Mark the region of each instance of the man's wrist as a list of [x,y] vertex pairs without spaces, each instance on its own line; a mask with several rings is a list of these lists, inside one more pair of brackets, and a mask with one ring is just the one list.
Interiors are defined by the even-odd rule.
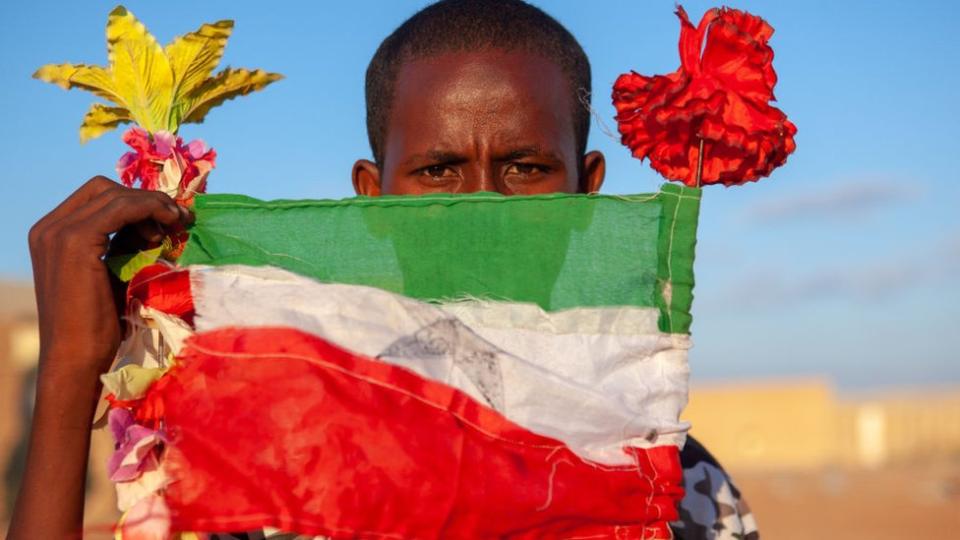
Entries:
[[89,351],[97,349],[97,347],[82,344],[70,343],[58,342],[41,347],[39,363],[40,369],[39,376],[54,379],[70,378],[96,381],[99,376],[110,364],[113,359],[114,354],[98,353],[91,354]]
[[47,416],[48,421],[55,419],[57,427],[63,429],[78,429],[89,430],[100,391],[99,371],[95,368],[83,366],[70,366],[56,365],[56,358],[47,358],[46,365],[42,364],[37,378],[36,415]]

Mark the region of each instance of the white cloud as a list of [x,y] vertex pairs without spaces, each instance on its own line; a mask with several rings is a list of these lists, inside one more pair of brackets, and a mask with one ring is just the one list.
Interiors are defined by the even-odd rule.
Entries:
[[789,307],[816,301],[832,300],[862,303],[881,301],[920,287],[950,282],[960,277],[960,230],[951,230],[927,245],[902,253],[852,266],[828,267],[800,275],[782,268],[765,268],[742,274],[714,297],[707,296],[698,300],[717,309],[737,311]]
[[762,200],[746,208],[742,216],[747,222],[763,224],[827,219],[831,220],[857,218],[882,208],[915,199],[919,193],[917,184],[906,181],[897,181],[887,178],[862,178],[843,181],[831,184],[825,189],[806,191],[779,198]]

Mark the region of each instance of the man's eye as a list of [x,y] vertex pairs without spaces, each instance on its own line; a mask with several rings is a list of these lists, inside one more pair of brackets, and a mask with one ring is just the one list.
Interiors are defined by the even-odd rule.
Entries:
[[454,178],[457,176],[456,172],[450,166],[444,165],[432,165],[421,170],[423,175],[436,179],[449,179]]
[[504,176],[509,179],[512,178],[524,178],[536,176],[542,173],[546,172],[546,167],[537,164],[523,163],[510,163],[504,172]]

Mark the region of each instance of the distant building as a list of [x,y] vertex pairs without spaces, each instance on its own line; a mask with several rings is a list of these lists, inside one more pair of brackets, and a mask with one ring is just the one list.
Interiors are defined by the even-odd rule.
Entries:
[[922,459],[934,460],[960,458],[960,388],[917,391],[895,391],[872,397],[838,398],[829,382],[822,379],[788,379],[779,381],[740,382],[692,388],[684,418],[693,424],[692,433],[714,453],[726,467],[739,470],[812,469],[834,466],[870,468]]

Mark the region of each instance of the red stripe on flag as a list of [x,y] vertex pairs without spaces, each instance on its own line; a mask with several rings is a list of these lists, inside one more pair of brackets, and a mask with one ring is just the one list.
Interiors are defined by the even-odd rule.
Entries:
[[456,389],[424,378],[403,368],[353,354],[307,333],[285,328],[233,328],[195,335],[188,343],[177,368],[153,386],[145,401],[162,413],[172,442],[166,451],[165,466],[175,481],[165,491],[175,530],[218,532],[250,530],[270,525],[286,531],[340,538],[671,538],[667,522],[677,518],[676,506],[683,494],[678,451],[674,446],[624,450],[636,458],[636,467],[610,467],[584,461],[560,442],[526,430]]

